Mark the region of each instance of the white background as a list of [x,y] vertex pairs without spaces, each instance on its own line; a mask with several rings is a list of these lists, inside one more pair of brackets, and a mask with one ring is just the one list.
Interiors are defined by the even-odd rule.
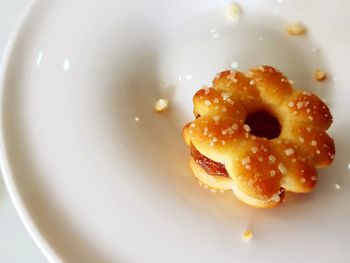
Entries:
[[[34,243],[24,227],[12,204],[3,182],[2,177],[0,177],[0,262],[9,263],[36,263],[47,262],[47,261]],[[4,55],[6,45],[18,19],[29,0],[0,0],[0,60],[1,62]]]

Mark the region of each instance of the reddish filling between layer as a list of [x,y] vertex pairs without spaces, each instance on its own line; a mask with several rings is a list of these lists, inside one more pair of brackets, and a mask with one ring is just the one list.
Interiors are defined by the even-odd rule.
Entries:
[[[251,129],[250,133],[256,136],[260,137],[264,137],[268,139],[272,139],[278,137],[281,131],[281,126],[277,118],[268,112],[263,110],[262,110],[251,113],[247,117],[245,122]],[[200,153],[192,144],[191,149],[191,155],[196,162],[209,174],[215,176],[220,176],[229,177],[229,176],[224,164],[214,161]],[[200,117],[200,115],[196,115],[196,118]]]
[[220,176],[229,177],[229,176],[224,164],[217,162],[214,161],[210,159],[202,154],[192,145],[191,148],[191,155],[196,162],[209,174],[215,176]]

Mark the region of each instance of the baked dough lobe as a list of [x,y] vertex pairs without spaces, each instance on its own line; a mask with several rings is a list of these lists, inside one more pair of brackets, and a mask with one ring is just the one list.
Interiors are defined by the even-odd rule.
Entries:
[[[195,120],[185,125],[183,135],[186,143],[200,153],[196,158],[191,157],[190,166],[196,178],[208,187],[219,190],[227,190],[231,189],[240,200],[252,206],[264,208],[275,207],[283,201],[285,191],[300,193],[310,192],[315,186],[317,182],[317,173],[316,168],[326,167],[334,160],[335,148],[333,140],[326,132],[332,122],[332,116],[326,104],[314,94],[309,92],[294,90],[290,81],[280,72],[271,66],[260,66],[252,69],[247,73],[236,71],[225,71],[217,74],[213,81],[213,86],[209,88],[203,88],[196,92],[193,99]],[[255,136],[245,122],[248,115],[260,111],[268,112],[277,119],[280,125],[280,132],[278,136],[270,139]],[[218,166],[222,165],[228,171],[224,176],[215,174],[209,166],[203,166],[199,158],[200,154]]]

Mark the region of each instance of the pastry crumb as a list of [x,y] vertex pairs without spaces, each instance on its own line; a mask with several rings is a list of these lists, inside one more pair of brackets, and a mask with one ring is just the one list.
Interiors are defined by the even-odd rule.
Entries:
[[242,235],[244,240],[245,241],[249,241],[253,236],[253,232],[249,230],[245,230]]
[[323,70],[317,69],[316,69],[314,73],[314,76],[315,80],[320,81],[322,81],[326,79],[326,75],[325,72],[321,71]]
[[154,107],[155,111],[159,112],[163,112],[167,111],[167,110],[169,106],[169,101],[165,99],[158,99],[156,102]]
[[234,3],[230,3],[226,8],[226,17],[230,20],[235,20],[239,18],[241,14],[241,8],[238,4]]
[[306,30],[306,28],[302,25],[299,23],[294,23],[290,24],[287,28],[287,33],[290,35],[301,35],[305,34]]

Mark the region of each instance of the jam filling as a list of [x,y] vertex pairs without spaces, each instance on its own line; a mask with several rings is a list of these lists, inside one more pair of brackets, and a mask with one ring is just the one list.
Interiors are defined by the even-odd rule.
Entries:
[[[267,111],[261,110],[249,114],[246,119],[245,124],[249,125],[250,129],[251,129],[250,133],[258,137],[264,137],[270,140],[278,137],[281,131],[281,126],[277,118],[276,118],[271,114]],[[191,155],[196,162],[209,174],[215,176],[220,176],[229,177],[229,176],[224,164],[214,161],[200,153],[192,144],[191,149]],[[200,117],[198,115],[196,118]]]
[[214,161],[203,155],[192,145],[191,148],[191,155],[196,162],[209,174],[215,176],[220,176],[229,177],[229,176],[224,164],[217,162]]

